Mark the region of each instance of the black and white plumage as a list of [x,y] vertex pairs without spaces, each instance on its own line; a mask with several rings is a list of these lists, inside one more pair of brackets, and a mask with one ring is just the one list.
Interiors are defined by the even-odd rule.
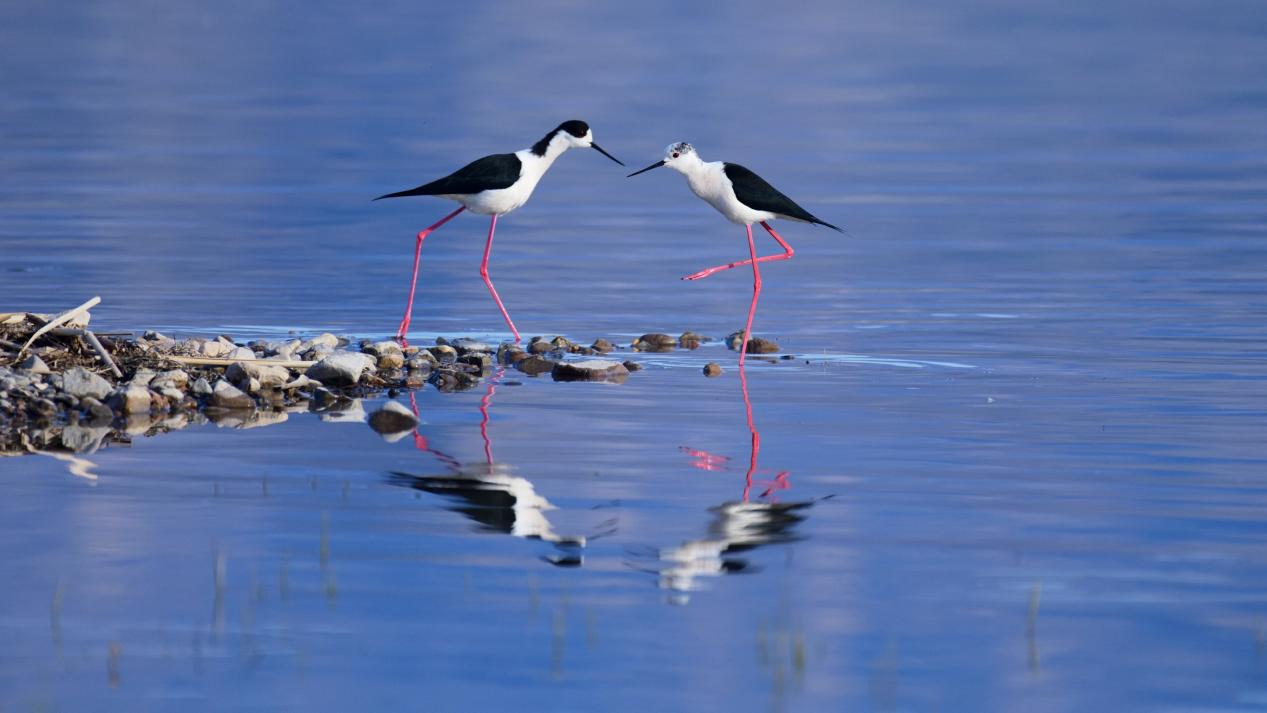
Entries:
[[[731,163],[702,161],[690,143],[680,142],[667,146],[664,159],[629,175],[633,176],[665,165],[684,175],[692,192],[708,203],[729,220],[745,227],[750,256],[748,260],[741,260],[705,269],[682,278],[686,280],[698,280],[719,272],[751,264],[753,275],[753,291],[740,349],[739,365],[742,371],[746,353],[753,347],[750,339],[753,320],[762,286],[759,263],[792,259],[794,252],[792,247],[769,225],[769,221],[777,218],[826,226],[841,233],[840,228],[817,218],[746,167]],[[752,234],[753,223],[759,223],[783,249],[782,253],[758,257]]]
[[749,169],[738,164],[723,162],[703,162],[689,143],[681,142],[667,146],[664,159],[630,175],[634,176],[662,165],[684,174],[691,189],[697,196],[710,204],[729,220],[742,225],[750,225],[778,218],[821,225],[843,232],[840,228],[817,218]]
[[512,153],[490,155],[478,159],[449,175],[411,189],[382,195],[375,199],[415,196],[434,196],[456,201],[463,206],[417,234],[410,290],[405,314],[397,330],[396,337],[404,339],[410,325],[422,242],[428,235],[465,210],[491,217],[480,274],[517,343],[520,336],[489,276],[488,263],[498,217],[517,209],[528,200],[537,184],[556,159],[571,147],[593,148],[619,164],[624,165],[594,143],[591,128],[581,120],[571,120],[562,123],[529,148]]
[[375,199],[415,196],[436,196],[456,201],[472,212],[485,215],[504,215],[523,205],[531,195],[537,184],[556,159],[569,148],[593,148],[619,164],[624,165],[594,143],[591,129],[584,121],[572,120],[559,125],[530,148],[511,153],[489,155],[475,160],[451,174],[412,189],[386,194]]

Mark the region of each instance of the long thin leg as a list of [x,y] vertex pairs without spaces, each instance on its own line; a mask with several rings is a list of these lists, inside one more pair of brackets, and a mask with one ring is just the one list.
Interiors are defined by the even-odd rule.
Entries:
[[425,237],[465,210],[465,206],[462,206],[431,226],[418,233],[416,241],[415,254],[413,262],[413,269],[406,311],[397,331],[396,338],[401,339],[405,338],[411,321],[411,313],[415,295],[416,283],[418,275],[421,245]]
[[[765,220],[761,224],[780,245],[784,249],[783,253],[756,258],[757,262],[777,261],[791,259],[794,254],[793,248],[773,230]],[[749,264],[753,261],[751,259],[713,267],[684,277],[681,280],[698,280],[718,272]]]
[[755,247],[750,224],[746,228],[751,258],[748,262],[752,265],[753,275],[753,294],[740,349],[739,367],[742,371],[744,363],[751,332],[751,328],[761,289],[762,283],[758,265],[760,261],[756,255]]
[[496,374],[489,379],[486,391],[480,402],[479,410],[481,415],[480,432],[484,445],[484,451],[491,476],[493,463],[492,444],[491,439],[488,433],[488,427],[490,418],[489,409],[497,385],[505,372],[505,367],[499,367]]
[[746,376],[741,357],[741,362],[739,368],[739,375],[741,383],[741,388],[747,421],[751,436],[750,461],[745,476],[745,484],[743,490],[742,499],[745,503],[749,501],[751,489],[753,484],[753,477],[757,467],[760,448],[760,435],[755,426],[753,419],[752,408],[748,392]]
[[493,215],[491,221],[486,245],[480,270],[480,274],[502,314],[514,337],[514,343],[521,342],[520,336],[501,300],[489,276],[488,266],[497,219],[497,215]]

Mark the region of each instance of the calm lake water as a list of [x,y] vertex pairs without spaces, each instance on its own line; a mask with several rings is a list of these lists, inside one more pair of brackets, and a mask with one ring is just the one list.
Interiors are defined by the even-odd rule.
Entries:
[[[46,457],[0,460],[0,710],[560,710],[1246,711],[1267,709],[1267,7],[1260,2],[862,3],[591,4],[570,2],[343,5],[283,0],[266,3],[4,3],[0,22],[0,310],[59,311],[98,294],[97,328],[254,338],[323,331],[382,338],[399,322],[415,232],[451,209],[439,199],[368,200],[445,174],[480,155],[526,147],[563,119],[584,118],[626,170],[587,150],[564,155],[527,206],[500,221],[491,272],[521,332],[623,341],[647,331],[727,333],[743,325],[752,276],[740,269],[688,284],[677,277],[747,255],[742,229],[723,221],[668,170],[625,179],[676,140],[691,140],[704,158],[742,162],[848,234],[784,224],[797,258],[768,266],[756,327],[796,359],[750,363],[745,380],[760,449],[755,458],[735,356],[721,347],[636,358],[648,365],[622,385],[558,384],[509,372],[464,393],[417,392],[418,436],[389,444],[352,415],[336,423],[302,412],[262,429],[197,426],[93,453],[95,482]],[[477,274],[486,221],[464,214],[427,240],[413,336],[507,336]],[[727,368],[717,380],[699,374],[709,360]]]

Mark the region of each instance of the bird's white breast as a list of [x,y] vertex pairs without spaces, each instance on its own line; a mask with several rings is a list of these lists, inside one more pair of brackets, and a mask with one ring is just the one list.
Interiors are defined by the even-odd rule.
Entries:
[[711,205],[731,222],[746,225],[775,218],[775,214],[764,211],[754,210],[742,204],[736,197],[731,181],[724,175],[724,162],[710,162],[701,164],[694,170],[685,174],[690,188],[697,196]]

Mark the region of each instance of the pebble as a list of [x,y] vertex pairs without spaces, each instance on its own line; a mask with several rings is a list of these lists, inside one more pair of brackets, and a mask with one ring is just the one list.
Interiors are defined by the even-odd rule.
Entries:
[[198,397],[203,397],[212,395],[213,391],[209,383],[206,378],[200,377],[194,381],[190,388],[191,394]]
[[213,390],[211,400],[214,405],[222,408],[235,409],[242,409],[251,408],[255,405],[253,399],[246,393],[234,386],[226,380],[219,380]]
[[556,363],[551,373],[552,377],[555,381],[601,381],[620,382],[627,378],[630,372],[621,362],[613,360],[597,359],[590,359],[581,361]]
[[687,331],[678,337],[678,345],[682,348],[692,350],[699,348],[704,343],[711,340],[708,338],[691,331]]
[[362,349],[364,352],[369,353],[380,359],[384,356],[390,354],[403,355],[404,353],[399,344],[394,341],[388,340],[370,344]]
[[327,386],[350,386],[356,384],[367,370],[372,369],[375,364],[373,357],[363,354],[351,352],[337,352],[322,359],[308,369],[305,375],[321,382]]
[[151,406],[151,395],[149,389],[145,386],[134,382],[118,389],[111,397],[111,404],[124,414],[149,413]]
[[627,360],[622,363],[628,371],[633,372],[642,370],[644,367],[639,363],[631,360]]
[[607,339],[599,338],[593,342],[590,348],[599,353],[606,353],[612,351],[616,348],[614,344]]
[[458,338],[449,343],[460,352],[493,352],[494,350],[492,346],[484,342],[469,338]]
[[99,399],[103,399],[110,394],[113,388],[108,381],[82,367],[71,367],[62,376],[61,390],[78,398],[89,396]]
[[649,333],[641,336],[634,342],[633,347],[638,350],[643,351],[668,351],[674,349],[677,345],[678,340],[667,334],[661,333]]
[[246,385],[250,386],[254,381],[253,388],[247,388],[251,391],[257,391],[261,388],[280,388],[291,380],[290,371],[286,368],[253,360],[235,362],[226,369],[225,376],[232,383],[240,388]]
[[428,349],[432,356],[437,359],[438,363],[448,363],[454,361],[457,356],[457,351],[453,347],[446,345],[437,345]]
[[42,375],[52,374],[51,370],[47,365],[38,355],[31,355],[17,366],[19,368],[31,374]]
[[533,355],[520,360],[515,364],[515,368],[523,372],[532,376],[536,376],[545,373],[552,372],[557,362],[537,355]]
[[703,367],[703,374],[708,377],[715,377],[720,376],[723,372],[722,366],[714,362],[710,362]]
[[527,351],[533,355],[541,355],[553,351],[555,347],[549,342],[542,339],[542,340],[535,341],[530,344]]
[[371,428],[380,434],[394,434],[412,430],[417,426],[418,420],[408,408],[395,401],[388,401],[383,407],[370,415],[368,421]]
[[378,358],[377,363],[378,368],[383,370],[394,369],[398,369],[403,367],[405,363],[403,352],[389,353],[384,354]]
[[[752,336],[749,340],[746,350],[747,353],[775,353],[779,351],[779,346],[774,342],[763,338]],[[737,331],[727,336],[726,341],[727,346],[733,350],[739,350],[743,337],[743,331]]]

